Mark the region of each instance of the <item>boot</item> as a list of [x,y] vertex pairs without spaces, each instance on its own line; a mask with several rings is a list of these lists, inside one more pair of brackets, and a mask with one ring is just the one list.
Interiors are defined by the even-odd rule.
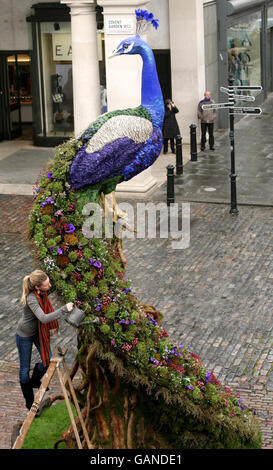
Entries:
[[[41,370],[39,368],[39,363],[36,363],[33,370],[32,376],[30,380],[31,383],[33,388],[40,388],[41,384],[41,380],[46,371],[45,369]],[[50,389],[49,390],[48,386],[46,390],[49,391]]]
[[24,383],[20,382],[21,389],[26,402],[26,406],[29,411],[34,401],[34,395],[31,382],[30,381],[26,383]]
[[33,370],[32,376],[30,380],[31,383],[33,388],[40,388],[41,382],[41,378],[42,378],[44,374],[44,370],[39,370],[39,363],[36,363]]

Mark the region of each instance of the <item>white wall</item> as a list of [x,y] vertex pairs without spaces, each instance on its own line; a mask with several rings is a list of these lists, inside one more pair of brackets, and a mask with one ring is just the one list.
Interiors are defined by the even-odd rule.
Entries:
[[156,31],[154,27],[150,27],[147,32],[147,41],[152,49],[170,49],[169,23],[169,0],[150,0],[147,6],[147,10],[155,15],[155,18],[159,19],[159,27]]
[[172,77],[172,97],[180,111],[177,117],[184,144],[189,142],[189,125],[198,123],[197,116],[197,105],[204,93],[205,87],[205,58],[204,35],[203,0],[169,0],[170,28],[171,57]]
[[[26,17],[30,16],[33,11],[31,8],[32,4],[39,3],[32,0],[1,0],[0,9],[0,50],[27,50],[32,49],[31,26],[26,20]],[[54,0],[47,0],[47,2],[54,2]]]

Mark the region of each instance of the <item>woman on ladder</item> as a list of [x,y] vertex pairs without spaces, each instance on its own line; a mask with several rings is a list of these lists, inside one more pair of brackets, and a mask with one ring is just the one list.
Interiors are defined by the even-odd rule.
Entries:
[[[40,270],[36,270],[23,278],[23,291],[21,299],[21,303],[24,307],[22,316],[18,324],[16,334],[16,342],[18,350],[20,366],[19,371],[19,377],[21,389],[25,400],[27,409],[30,410],[34,399],[34,395],[33,388],[40,388],[41,379],[48,367],[51,355],[50,344],[50,335],[58,332],[58,319],[68,314],[74,307],[74,303],[68,303],[62,307],[54,311],[47,293],[51,286],[49,278],[46,273]],[[42,362],[36,363],[31,378],[29,377],[32,349],[34,343],[41,357]]]

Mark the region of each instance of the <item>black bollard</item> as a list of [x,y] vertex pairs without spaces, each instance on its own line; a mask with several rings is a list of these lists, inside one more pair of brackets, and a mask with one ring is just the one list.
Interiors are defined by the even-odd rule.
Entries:
[[167,168],[167,206],[170,206],[171,203],[174,203],[174,167],[173,165],[169,165],[165,168]]
[[183,174],[183,160],[182,143],[182,139],[181,135],[177,135],[176,140],[176,174],[179,175]]
[[[234,120],[234,116],[232,113],[232,109],[229,109],[230,133],[229,132],[230,145],[231,167],[230,179],[231,185],[231,203],[230,214],[238,214],[239,212],[237,205],[236,177],[237,177],[235,170],[235,141]],[[233,87],[234,83],[234,77],[232,73],[230,73],[228,82],[229,86],[229,101],[234,107],[235,102],[234,97],[234,91]]]
[[196,127],[198,127],[194,124],[191,124],[190,127],[190,138],[191,156],[191,161],[197,161],[197,148],[196,131]]

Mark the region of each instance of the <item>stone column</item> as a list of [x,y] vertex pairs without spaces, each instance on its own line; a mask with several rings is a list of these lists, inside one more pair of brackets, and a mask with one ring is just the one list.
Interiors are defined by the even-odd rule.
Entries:
[[197,106],[199,101],[203,98],[205,89],[205,58],[204,35],[203,0],[169,0],[170,32],[171,54],[172,82],[172,96],[175,102],[180,104],[180,112],[177,116],[178,123],[182,134],[184,143],[189,143],[189,126],[192,124],[198,124],[197,113]]
[[70,8],[71,19],[72,47],[73,96],[74,106],[74,117],[75,135],[76,137],[94,120],[101,114],[100,97],[100,89],[97,40],[96,7],[96,0],[61,0],[61,3],[67,4]]
[[[139,106],[141,101],[141,83],[142,59],[138,56],[125,56],[108,58],[119,43],[127,37],[135,35],[135,26],[136,20],[135,13],[135,9],[140,8],[147,9],[148,0],[98,0],[97,4],[103,7],[106,69],[106,77],[107,99],[108,111]],[[152,177],[150,168],[149,168],[127,182],[124,182],[118,185],[116,191],[118,196],[130,197],[133,192],[135,197],[144,198],[149,194],[150,190],[156,187],[157,180]],[[110,21],[118,21],[121,20],[126,20],[129,26],[128,33],[114,34],[110,31],[108,26]],[[144,40],[146,36],[142,36]],[[129,29],[132,24],[132,29]]]

